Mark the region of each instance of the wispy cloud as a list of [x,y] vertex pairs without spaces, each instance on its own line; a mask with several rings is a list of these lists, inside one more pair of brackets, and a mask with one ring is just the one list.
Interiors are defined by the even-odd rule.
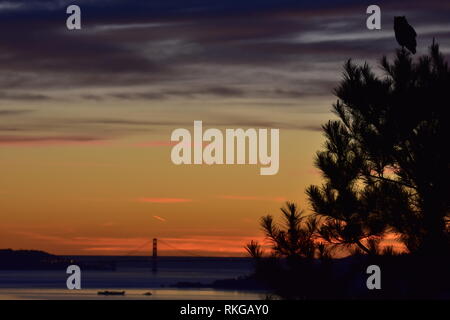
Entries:
[[41,94],[35,93],[36,94],[31,93],[17,92],[12,93],[10,92],[0,92],[0,100],[17,100],[32,101],[36,101],[49,100],[52,98],[48,95]]
[[[368,31],[365,27],[365,6],[354,0],[338,2],[329,0],[314,2],[284,0],[242,1],[201,0],[196,2],[172,0],[161,6],[158,2],[130,0],[126,2],[113,0],[77,1],[91,19],[84,22],[83,29],[76,33],[63,30],[59,16],[67,1],[20,0],[0,2],[0,28],[2,37],[0,62],[1,66],[0,88],[31,88],[50,89],[73,87],[88,88],[97,87],[118,89],[111,93],[116,99],[164,99],[171,97],[193,98],[205,95],[220,97],[255,97],[262,92],[294,95],[300,81],[314,81],[304,70],[319,62],[331,62],[337,67],[329,70],[329,74],[336,72],[347,58],[374,59],[397,48],[392,30],[393,15],[406,14],[417,28],[420,38],[419,45],[422,51],[428,46],[433,36],[439,35],[448,46],[448,23],[449,5],[442,1],[427,1],[411,0],[407,6],[400,0],[380,0],[379,4],[383,9],[383,29],[379,32]],[[122,88],[163,83],[162,92],[146,92],[124,93]],[[26,90],[23,95],[8,93],[3,98],[17,99],[48,98],[45,93],[26,95]],[[328,86],[321,87],[318,83],[314,90],[305,90],[301,95],[318,94],[331,94]],[[90,99],[103,99],[83,92],[79,96]]]
[[[377,64],[381,55],[392,53],[397,47],[392,28],[393,15],[406,15],[418,32],[419,53],[425,52],[434,35],[444,48],[450,48],[448,28],[449,5],[440,1],[410,1],[408,7],[400,0],[382,1],[378,4],[383,8],[382,31],[370,31],[365,28],[366,15],[364,6],[355,0],[347,0],[339,3],[329,0],[316,2],[283,0],[243,1],[200,0],[196,1],[169,0],[163,7],[158,2],[131,0],[125,2],[116,0],[78,1],[84,12],[89,12],[89,20],[83,20],[83,29],[76,32],[66,31],[58,15],[69,1],[33,0],[1,1],[0,20],[0,101],[13,104],[39,102],[66,102],[109,104],[150,102],[144,107],[150,109],[159,104],[209,103],[207,109],[220,112],[209,125],[263,127],[298,130],[319,131],[321,126],[316,123],[301,123],[288,120],[265,117],[258,119],[238,115],[233,118],[221,117],[224,104],[247,107],[251,105],[271,109],[274,115],[281,114],[280,109],[295,108],[306,113],[317,112],[320,108],[310,100],[332,99],[332,89],[340,78],[342,64],[349,58]],[[127,119],[96,119],[90,114],[84,119],[62,119],[58,122],[36,117],[36,123],[16,122],[1,125],[0,131],[32,131],[37,135],[43,135],[49,126],[63,134],[86,133],[93,136],[119,136],[146,130],[151,126],[172,126],[187,125],[171,118],[151,121]],[[330,102],[320,110],[329,110]]]
[[34,112],[33,110],[15,109],[3,109],[5,110],[0,110],[0,116],[10,116],[21,115]]
[[72,145],[94,145],[105,144],[105,141],[96,137],[74,136],[14,136],[6,135],[0,136],[0,145],[7,146],[49,146]]
[[155,215],[152,217],[155,218],[157,220],[164,222],[168,221],[167,220],[159,216]]
[[1,3],[0,4],[0,10],[15,10],[21,8],[23,5],[23,3],[15,3],[11,1],[5,1]]

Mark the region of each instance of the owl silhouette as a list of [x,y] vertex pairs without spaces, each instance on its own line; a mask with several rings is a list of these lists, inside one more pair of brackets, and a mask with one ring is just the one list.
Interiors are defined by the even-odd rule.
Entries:
[[407,48],[411,53],[415,54],[417,45],[416,38],[417,35],[414,29],[407,21],[406,16],[395,16],[394,19],[394,26],[395,36],[397,41],[402,48]]

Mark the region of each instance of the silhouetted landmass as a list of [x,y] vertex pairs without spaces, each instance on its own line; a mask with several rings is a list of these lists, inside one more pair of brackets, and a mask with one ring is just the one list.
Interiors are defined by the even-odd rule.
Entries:
[[[383,299],[450,299],[450,284],[446,272],[450,265],[445,259],[432,263],[419,257],[405,254],[396,256],[371,256],[363,254],[358,254],[344,258],[324,260],[320,259],[302,259],[295,261],[284,259],[272,260],[266,257],[259,261],[257,271],[251,275],[234,279],[223,279],[208,283],[183,281],[169,286],[173,288],[196,289],[203,289],[210,288],[222,290],[259,291],[270,292],[282,298],[289,299]],[[368,276],[366,270],[369,265],[378,265],[382,271],[382,290],[368,290],[366,283]]]
[[35,250],[22,250],[0,249],[0,270],[64,270],[70,265],[75,264],[86,270],[114,270],[114,265],[105,263],[81,263],[71,258],[54,255],[43,251]]
[[[450,270],[450,261],[444,257],[433,261],[417,256],[408,254],[393,256],[372,256],[364,254],[359,254],[339,259],[279,259],[263,258],[257,262],[257,267],[252,278],[260,282],[262,287],[269,288],[270,292],[284,299],[316,300],[321,299],[345,300],[400,299],[450,299],[450,280],[448,276],[448,270]],[[369,276],[366,271],[369,265],[378,265],[381,270],[381,290],[369,290],[366,283]]]
[[43,251],[33,250],[22,250],[2,249],[0,252],[0,270],[36,270],[47,269],[51,270],[56,269],[62,269],[73,263],[69,259],[58,257],[60,256],[53,255]]

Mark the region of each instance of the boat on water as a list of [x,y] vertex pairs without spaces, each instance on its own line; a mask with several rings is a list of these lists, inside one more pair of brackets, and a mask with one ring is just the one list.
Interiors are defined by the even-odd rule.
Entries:
[[100,291],[96,294],[100,295],[111,296],[109,295],[115,296],[119,296],[117,295],[121,296],[125,295],[125,291]]

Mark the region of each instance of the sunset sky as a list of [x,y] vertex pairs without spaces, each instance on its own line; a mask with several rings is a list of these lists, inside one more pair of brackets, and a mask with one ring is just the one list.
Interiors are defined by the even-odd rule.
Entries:
[[[434,36],[447,58],[450,54],[450,4],[443,1],[376,1],[382,11],[382,30],[371,31],[366,28],[366,8],[371,2],[322,0],[312,1],[263,0],[256,1],[182,0],[122,0],[72,1],[19,0],[0,2],[0,248],[37,249],[59,254],[117,255],[129,253],[153,238],[161,238],[160,254],[173,255],[199,254],[232,256],[243,255],[245,243],[262,238],[258,223],[262,215],[277,213],[285,200],[297,201],[303,209],[309,210],[304,191],[309,184],[321,184],[321,175],[313,166],[314,155],[324,142],[319,126],[333,117],[329,109],[336,99],[332,91],[341,77],[343,63],[349,58],[376,66],[383,53],[391,57],[397,47],[392,27],[394,15],[405,15],[418,33],[418,55],[425,54]],[[276,176],[260,176],[258,165],[210,166],[176,166],[170,160],[170,133],[179,127],[192,130],[194,120],[202,120],[204,128],[280,128],[280,170]],[[77,3],[82,11],[82,30],[69,31],[66,27],[66,6]],[[150,254],[149,244],[136,254]]]

